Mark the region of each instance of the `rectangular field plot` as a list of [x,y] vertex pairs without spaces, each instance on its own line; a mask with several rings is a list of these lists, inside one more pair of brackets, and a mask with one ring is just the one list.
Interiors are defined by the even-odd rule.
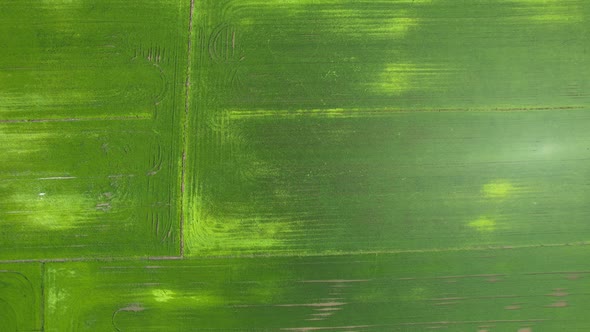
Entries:
[[179,1],[102,1],[98,3],[75,1],[20,1],[5,3],[0,13],[0,124],[0,224],[0,260],[108,256],[127,256],[177,255],[179,251],[179,181],[184,85],[189,4]]
[[[48,264],[45,282],[47,295],[45,331],[265,331],[423,331],[434,329],[449,331],[559,331],[565,326],[570,330],[586,330],[590,324],[584,318],[588,303],[587,280],[590,274],[584,263],[587,257],[578,247],[515,249],[384,255],[362,255],[321,257],[194,259],[172,261]],[[537,260],[530,257],[544,257]]]
[[393,113],[360,117],[341,113],[320,115],[300,114],[291,116],[228,114],[215,151],[211,151],[204,168],[203,196],[194,213],[202,217],[186,231],[188,253],[228,255],[239,253],[315,254],[323,252],[386,252],[476,248],[492,246],[531,246],[555,244],[581,243],[588,240],[590,208],[587,203],[589,188],[585,176],[590,158],[590,116],[586,111],[524,112]]
[[588,81],[590,55],[581,36],[589,30],[583,15],[590,9],[585,2],[473,1],[467,6],[456,1],[203,1],[196,2],[189,128],[187,132],[187,155],[186,250],[189,255],[296,254],[414,251],[577,243],[587,241],[590,189],[585,178],[590,151]]
[[154,135],[155,124],[149,120],[127,120],[123,121],[100,121],[0,124],[0,141],[4,149],[0,165],[0,218],[3,224],[0,245],[0,258],[5,259],[20,259],[60,257],[160,255],[171,255],[178,252],[178,225],[174,195],[175,179],[174,151],[162,145],[171,138]]
[[42,266],[39,264],[22,264],[0,264],[0,328],[3,331],[17,331],[30,332],[43,330],[43,295]]
[[0,17],[0,120],[63,119],[135,117],[151,118],[156,110],[169,114],[178,67],[186,58],[186,39],[188,8],[184,1],[162,0],[152,0],[139,2],[112,0],[95,3],[83,1],[4,1]]
[[590,28],[585,19],[590,13],[590,5],[585,1],[475,0],[466,5],[452,0],[400,0],[382,1],[360,0],[294,0],[202,0],[195,2],[193,71],[194,83],[193,104],[200,106],[199,114],[227,109],[275,111],[306,110],[343,108],[348,110],[401,109],[467,109],[550,107],[576,106],[589,101],[587,77],[590,73],[585,36]]

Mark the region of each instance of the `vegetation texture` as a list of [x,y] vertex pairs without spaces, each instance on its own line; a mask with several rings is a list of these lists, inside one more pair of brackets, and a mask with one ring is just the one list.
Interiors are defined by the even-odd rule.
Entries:
[[590,218],[590,109],[589,1],[579,0],[103,0],[0,0],[0,331],[294,331],[466,331],[489,332],[588,331]]

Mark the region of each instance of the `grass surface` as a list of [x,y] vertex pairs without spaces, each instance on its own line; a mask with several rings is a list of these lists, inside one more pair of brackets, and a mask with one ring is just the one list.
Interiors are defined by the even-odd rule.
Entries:
[[589,217],[588,163],[590,156],[588,21],[590,7],[585,1],[499,0],[495,1],[417,0],[267,0],[31,1],[0,1],[0,331],[426,331],[587,331]]

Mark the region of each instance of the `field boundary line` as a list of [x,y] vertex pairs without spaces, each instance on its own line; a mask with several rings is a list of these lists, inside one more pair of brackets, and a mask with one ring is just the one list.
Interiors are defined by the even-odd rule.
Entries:
[[186,74],[185,87],[185,95],[184,112],[182,136],[181,175],[181,184],[180,195],[181,204],[180,208],[179,235],[180,257],[184,257],[184,231],[185,215],[186,193],[185,187],[186,185],[186,165],[188,145],[188,136],[189,110],[190,104],[191,82],[192,50],[193,26],[193,22],[195,6],[195,0],[191,0],[190,3],[188,27],[187,48],[187,58],[185,76]]
[[305,253],[297,252],[291,253],[279,252],[263,253],[231,255],[198,255],[192,256],[188,259],[184,256],[165,256],[95,257],[58,258],[38,259],[0,260],[0,264],[31,263],[58,263],[81,262],[109,262],[132,261],[152,261],[175,260],[225,259],[248,258],[273,258],[296,257],[332,257],[374,255],[392,255],[415,254],[445,253],[454,252],[478,252],[501,251],[513,251],[529,249],[533,249],[571,247],[590,247],[590,242],[572,242],[556,243],[534,244],[510,245],[467,247],[432,248],[424,249],[402,249],[380,250],[352,251],[322,252],[315,252]]

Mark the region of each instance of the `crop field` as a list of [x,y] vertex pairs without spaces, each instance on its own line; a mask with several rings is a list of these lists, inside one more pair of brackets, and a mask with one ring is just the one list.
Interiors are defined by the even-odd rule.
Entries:
[[0,237],[0,259],[11,260],[87,257],[137,257],[179,255],[180,190],[178,178],[181,150],[182,110],[188,22],[184,19],[190,9],[180,3],[104,1],[97,5],[81,1],[3,1],[0,12],[1,46],[0,57],[0,147],[0,215],[2,226]]
[[0,0],[0,331],[128,331],[466,331],[489,332],[589,331],[590,298],[590,48],[590,3],[582,0],[85,0]]

